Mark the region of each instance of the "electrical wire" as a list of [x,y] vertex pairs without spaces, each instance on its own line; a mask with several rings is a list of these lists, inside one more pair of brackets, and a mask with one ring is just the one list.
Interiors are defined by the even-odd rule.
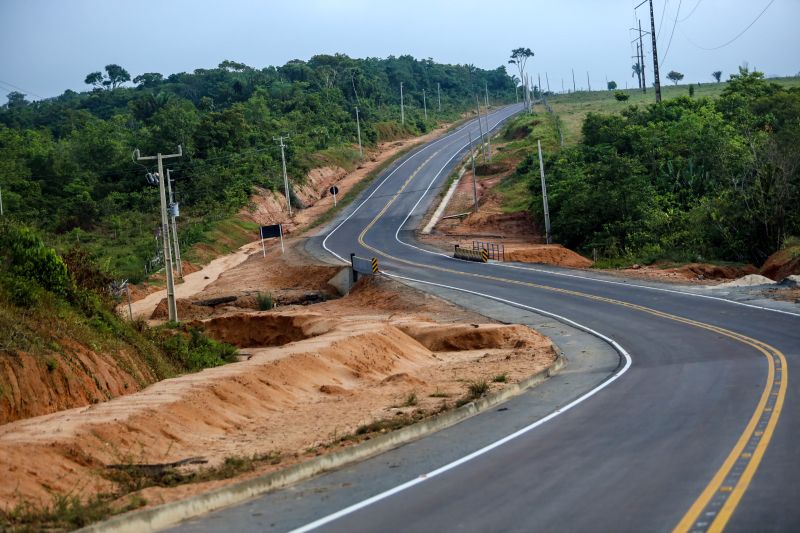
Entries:
[[663,8],[658,30],[656,36],[656,41],[660,41],[660,36],[662,29],[667,7],[669,3],[669,0],[665,0],[664,6]]
[[689,43],[698,48],[703,50],[710,51],[718,50],[731,44],[737,40],[742,36],[762,17],[775,1],[776,0],[770,0],[766,6],[752,22],[746,26],[743,30],[730,40],[718,46],[709,48],[696,44],[682,29],[681,31],[689,42]]
[[679,16],[682,4],[682,0],[680,0],[676,13],[675,19],[668,44],[662,60],[662,64],[666,64],[666,59],[670,50],[671,45],[678,22],[678,16]]
[[41,96],[29,91],[27,91],[23,89],[8,82],[6,82],[2,80],[0,80],[0,84],[6,85],[18,91],[25,93],[25,95],[30,95],[36,97],[40,99],[44,99],[45,98]]
[[688,15],[677,21],[681,23],[684,22],[690,18],[695,12],[702,2],[704,0],[698,0],[698,1]]

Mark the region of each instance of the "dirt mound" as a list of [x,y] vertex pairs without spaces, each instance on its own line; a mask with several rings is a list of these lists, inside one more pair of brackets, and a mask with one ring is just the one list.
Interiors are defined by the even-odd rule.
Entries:
[[520,235],[538,235],[538,229],[530,213],[525,212],[509,213],[494,213],[483,211],[471,214],[457,227],[449,232],[455,235],[464,234],[478,234],[495,235],[501,237],[510,237]]
[[433,352],[470,350],[481,349],[515,349],[530,348],[550,343],[544,337],[523,326],[495,324],[461,324],[445,326],[428,323],[411,323],[398,325],[401,330]]
[[[103,465],[114,463],[166,463],[202,454],[213,465],[221,463],[226,457],[274,451],[284,454],[282,466],[302,458],[303,450],[352,431],[359,426],[387,416],[387,411],[414,393],[418,408],[437,409],[442,400],[429,396],[437,391],[455,397],[464,393],[464,382],[504,373],[512,383],[552,362],[554,355],[549,345],[539,350],[487,350],[435,354],[388,322],[345,321],[326,334],[284,346],[254,350],[251,359],[156,383],[141,392],[87,408],[75,409],[0,426],[0,503],[7,504],[21,497],[50,501],[52,492],[66,493],[79,485],[85,495],[111,488],[101,475]],[[314,315],[287,317],[308,336],[327,319]],[[453,337],[452,345],[476,346],[461,329],[446,328],[440,333],[444,347],[448,331]],[[36,456],[36,468],[19,468],[32,456]],[[530,337],[520,328],[523,342]],[[176,492],[186,495],[187,486]],[[512,338],[502,342],[514,346]]]
[[506,261],[512,262],[539,263],[576,268],[587,268],[592,266],[592,261],[560,245],[532,245],[528,246],[522,246],[506,247],[505,254]]
[[785,278],[791,275],[800,274],[800,245],[783,249],[770,256],[759,271],[760,274],[776,281],[781,281]]
[[758,274],[750,274],[735,280],[714,286],[713,288],[724,288],[747,287],[766,285],[773,285],[777,282]]
[[241,348],[254,347],[279,346],[327,333],[337,324],[337,320],[314,314],[290,315],[267,313],[259,314],[238,314],[214,318],[208,320],[192,322],[188,325],[201,329],[209,336],[216,340],[237,346]]
[[730,280],[739,278],[747,275],[756,273],[756,267],[749,265],[743,267],[733,266],[723,266],[700,263],[692,263],[680,267],[674,270],[688,278],[694,278],[714,280],[726,279]]

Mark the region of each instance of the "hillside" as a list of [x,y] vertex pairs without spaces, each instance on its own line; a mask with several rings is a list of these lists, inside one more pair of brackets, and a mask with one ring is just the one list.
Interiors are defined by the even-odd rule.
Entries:
[[[143,165],[132,160],[132,151],[138,147],[143,155],[175,152],[180,143],[184,157],[168,160],[181,209],[180,238],[182,248],[214,240],[210,234],[221,224],[231,225],[229,218],[248,203],[254,187],[275,191],[283,188],[280,148],[273,137],[289,135],[285,152],[289,181],[300,185],[311,168],[330,166],[351,170],[359,165],[358,125],[365,147],[426,132],[441,122],[456,119],[463,111],[474,109],[474,92],[487,86],[492,101],[506,101],[514,97],[514,85],[503,66],[490,72],[467,65],[445,65],[405,56],[382,59],[352,59],[343,55],[313,57],[307,61],[293,60],[280,67],[256,68],[226,60],[216,68],[169,75],[142,73],[133,77],[120,65],[108,65],[104,72],[89,73],[86,80],[93,90],[81,93],[67,91],[59,97],[30,103],[22,93],[10,93],[8,103],[0,109],[0,182],[6,214],[42,229],[45,240],[62,250],[77,242],[89,247],[115,275],[137,281],[161,267],[157,188],[147,186],[144,175],[155,170],[154,161]],[[401,117],[399,88],[404,84],[404,122]],[[299,206],[302,200],[293,196],[292,202]]]

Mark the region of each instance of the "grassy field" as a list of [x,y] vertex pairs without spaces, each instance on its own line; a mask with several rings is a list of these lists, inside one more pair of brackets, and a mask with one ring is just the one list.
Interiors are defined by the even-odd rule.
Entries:
[[[586,115],[591,112],[600,113],[617,113],[632,105],[637,105],[655,103],[655,90],[650,86],[646,94],[634,89],[630,89],[621,91],[631,96],[628,101],[622,102],[616,100],[612,91],[581,91],[573,93],[553,96],[547,99],[561,120],[566,146],[575,145],[581,141],[581,126]],[[709,97],[713,98],[719,95],[727,85],[723,83],[712,83],[694,84],[695,90],[695,98]],[[674,85],[662,85],[662,99],[669,99],[689,95],[689,85]],[[788,77],[768,80],[788,87],[800,87],[800,77]]]

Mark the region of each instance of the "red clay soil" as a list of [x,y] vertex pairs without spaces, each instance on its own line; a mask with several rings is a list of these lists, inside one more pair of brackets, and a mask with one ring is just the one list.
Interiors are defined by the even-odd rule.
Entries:
[[781,281],[791,275],[800,274],[800,246],[794,246],[779,251],[769,257],[759,271],[760,274],[776,281]]
[[44,415],[71,408],[90,405],[135,392],[156,381],[156,377],[149,368],[134,356],[121,349],[113,353],[99,353],[70,339],[64,338],[58,341],[61,350],[45,356],[34,356],[20,351],[12,357],[0,356],[0,381],[3,385],[3,393],[0,399],[0,425],[16,420]]

